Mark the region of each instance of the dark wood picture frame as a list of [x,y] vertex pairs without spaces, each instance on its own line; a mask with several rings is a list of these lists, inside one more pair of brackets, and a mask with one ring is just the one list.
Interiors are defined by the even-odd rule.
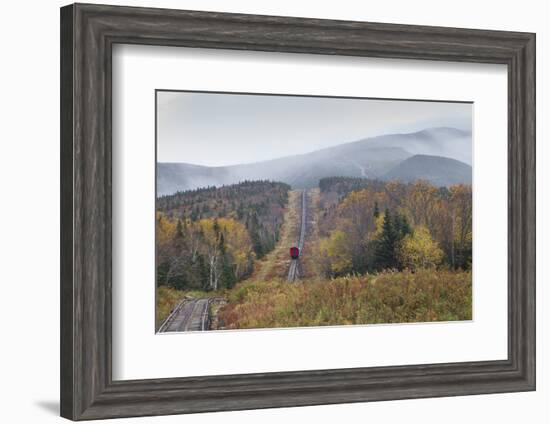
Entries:
[[[74,420],[281,407],[535,390],[535,35],[530,33],[493,31],[219,13],[75,4],[61,8],[61,404],[61,416]],[[114,43],[231,49],[318,54],[505,64],[508,74],[508,360],[269,373],[123,381],[112,381],[111,236],[112,232],[111,59]]]

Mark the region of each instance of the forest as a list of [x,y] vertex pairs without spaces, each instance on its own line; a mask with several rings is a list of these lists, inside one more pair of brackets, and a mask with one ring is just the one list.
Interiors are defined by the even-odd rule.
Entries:
[[251,274],[256,259],[260,259],[274,248],[277,242],[290,187],[285,184],[266,181],[245,181],[238,184],[218,188],[210,187],[177,193],[157,199],[156,223],[157,245],[156,257],[157,265],[157,286],[165,286],[180,290],[217,290],[231,287]]
[[322,214],[319,225],[320,239],[317,253],[318,263],[327,277],[391,270],[411,270],[445,268],[455,270],[470,270],[472,259],[472,186],[459,184],[448,187],[436,187],[425,181],[419,180],[414,183],[386,182],[365,179],[337,177],[320,180]]

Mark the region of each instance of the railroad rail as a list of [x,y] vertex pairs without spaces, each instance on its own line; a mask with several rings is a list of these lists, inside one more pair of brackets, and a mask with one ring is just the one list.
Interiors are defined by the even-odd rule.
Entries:
[[210,324],[210,304],[212,299],[208,298],[200,298],[198,299],[185,299],[180,302],[159,328],[158,333],[193,331],[208,331]]
[[[298,247],[300,254],[300,258],[303,254],[303,250],[305,239],[306,229],[307,199],[307,190],[302,190],[301,203],[301,215],[300,232],[298,242]],[[299,275],[299,258],[295,259],[292,259],[289,267],[289,271],[287,279],[288,282],[295,282]]]

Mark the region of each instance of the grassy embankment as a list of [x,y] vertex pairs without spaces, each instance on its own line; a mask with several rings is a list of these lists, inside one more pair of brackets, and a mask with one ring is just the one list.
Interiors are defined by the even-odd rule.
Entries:
[[299,284],[289,284],[283,281],[259,282],[243,282],[226,294],[229,302],[219,313],[219,318],[227,329],[338,325],[470,320],[472,315],[471,273],[462,271],[420,271],[415,273],[405,272],[385,273],[369,275],[344,277],[328,281],[305,281]]
[[303,256],[300,259],[300,279],[322,279],[323,277],[321,270],[317,262],[318,261],[316,253],[320,235],[318,225],[320,218],[320,192],[319,188],[309,189],[307,196],[307,220],[305,244],[302,252]]
[[284,279],[288,272],[290,261],[289,252],[289,248],[296,244],[300,225],[300,210],[301,196],[300,191],[290,191],[288,204],[285,209],[283,223],[280,234],[280,238],[274,250],[267,254],[264,258],[256,261],[254,271],[248,281],[265,281],[279,278]]

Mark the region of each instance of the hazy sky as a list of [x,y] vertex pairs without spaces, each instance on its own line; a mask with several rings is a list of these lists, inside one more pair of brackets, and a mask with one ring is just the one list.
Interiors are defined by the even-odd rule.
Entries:
[[472,115],[472,104],[390,100],[324,98],[316,97],[250,95],[203,93],[168,92],[157,92],[158,109],[157,136],[158,162],[181,162],[211,166],[220,166],[254,162],[308,152],[365,138],[384,134],[413,132],[432,127],[452,127],[471,131]]

